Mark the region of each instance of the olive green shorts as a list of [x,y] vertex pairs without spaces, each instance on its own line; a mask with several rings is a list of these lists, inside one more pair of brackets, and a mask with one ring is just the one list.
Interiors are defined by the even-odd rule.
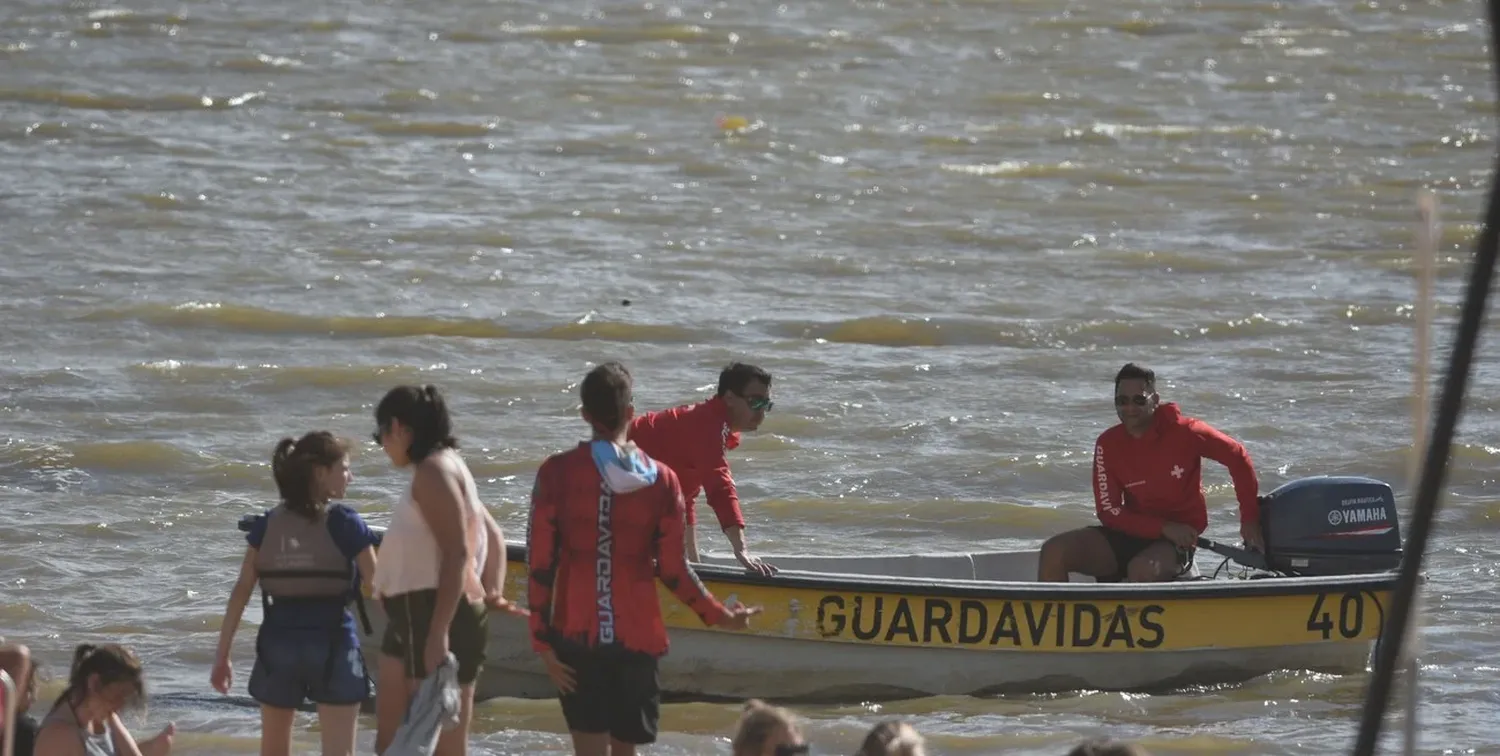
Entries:
[[[401,659],[408,678],[418,680],[426,677],[423,658],[437,595],[435,588],[384,597],[383,601],[387,622],[381,645],[382,654]],[[461,598],[449,628],[449,650],[455,656],[458,666],[457,679],[462,686],[475,682],[485,659],[488,618],[487,607],[481,603],[471,603]]]

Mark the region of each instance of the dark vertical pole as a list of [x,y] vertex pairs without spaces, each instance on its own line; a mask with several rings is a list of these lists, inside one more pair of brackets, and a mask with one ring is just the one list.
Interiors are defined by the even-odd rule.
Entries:
[[[1483,323],[1500,240],[1500,195],[1497,191],[1496,178],[1492,177],[1487,212],[1480,236],[1451,357],[1418,486],[1409,533],[1391,607],[1377,651],[1354,752],[1355,756],[1373,756],[1378,743],[1394,676],[1399,661],[1440,494],[1445,482],[1451,445],[1462,408],[1479,333]],[[1488,0],[1491,64],[1500,90],[1500,0]]]

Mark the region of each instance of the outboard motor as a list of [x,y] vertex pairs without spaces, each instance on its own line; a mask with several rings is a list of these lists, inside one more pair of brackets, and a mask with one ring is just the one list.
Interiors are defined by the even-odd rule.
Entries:
[[1394,494],[1389,484],[1369,478],[1350,476],[1316,476],[1288,482],[1260,499],[1261,509],[1260,519],[1266,545],[1265,562],[1269,570],[1305,576],[1342,575],[1392,570],[1399,567],[1403,552]]

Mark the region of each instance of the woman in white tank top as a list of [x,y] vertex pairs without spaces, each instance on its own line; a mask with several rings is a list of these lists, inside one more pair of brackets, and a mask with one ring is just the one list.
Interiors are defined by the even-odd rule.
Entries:
[[456,657],[461,695],[460,726],[440,734],[436,756],[462,756],[466,754],[475,683],[485,658],[488,607],[509,608],[502,596],[506,552],[501,529],[479,500],[473,477],[460,455],[445,402],[435,386],[422,387],[400,386],[388,392],[376,408],[376,439],[396,467],[413,469],[412,481],[397,503],[381,546],[372,587],[384,606],[387,619],[378,668],[376,753],[384,752],[399,727],[418,684],[451,652]]

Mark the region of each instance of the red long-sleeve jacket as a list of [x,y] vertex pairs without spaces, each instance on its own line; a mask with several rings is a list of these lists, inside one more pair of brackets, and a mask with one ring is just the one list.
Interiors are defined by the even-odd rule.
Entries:
[[528,538],[529,579],[528,600],[533,650],[544,651],[559,639],[589,647],[612,645],[658,657],[666,653],[669,642],[655,585],[658,574],[664,585],[708,625],[718,624],[728,613],[708,591],[686,561],[684,546],[683,502],[677,477],[669,467],[656,463],[656,480],[632,489],[613,493],[604,482],[587,442],[574,449],[549,457],[539,468],[533,490]]
[[695,501],[700,490],[705,492],[708,505],[713,509],[722,530],[732,527],[745,528],[745,522],[725,452],[738,446],[741,435],[730,428],[728,407],[721,396],[703,402],[639,415],[630,424],[629,438],[650,456],[672,468],[679,476],[686,505],[686,525],[696,524]]
[[1095,500],[1098,517],[1105,526],[1141,538],[1160,538],[1163,524],[1171,521],[1189,525],[1201,534],[1207,528],[1207,509],[1201,481],[1202,459],[1213,459],[1228,468],[1235,490],[1242,523],[1259,521],[1258,484],[1250,457],[1241,444],[1201,420],[1184,416],[1176,403],[1163,403],[1155,410],[1152,428],[1141,438],[1132,437],[1120,423],[1101,433],[1096,443],[1093,468]]

